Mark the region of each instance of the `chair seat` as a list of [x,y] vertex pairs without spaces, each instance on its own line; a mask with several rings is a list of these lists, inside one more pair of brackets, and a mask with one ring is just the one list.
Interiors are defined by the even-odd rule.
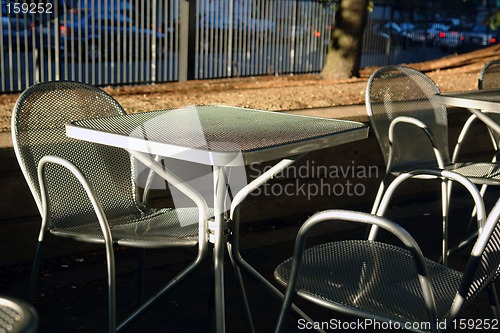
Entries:
[[[145,214],[138,211],[124,215],[108,218],[112,236],[115,243],[124,246],[147,248],[185,246],[196,245],[198,241],[199,219],[199,212],[197,208],[177,208],[175,209],[166,209],[152,210]],[[51,228],[50,232],[55,235],[72,238],[87,242],[104,243],[103,237],[97,221],[95,220],[73,226],[68,223],[54,223],[55,227]]]
[[[500,185],[500,164],[498,163],[479,162],[475,163],[471,162],[465,163],[455,163],[445,166],[445,170],[453,171],[467,178],[475,184]],[[393,175],[398,175],[402,173],[417,169],[438,169],[437,165],[433,163],[424,164],[420,163],[416,163],[413,165],[410,164],[395,166],[392,171]]]
[[453,163],[455,164],[446,167],[447,170],[453,171],[467,178],[472,182],[476,184],[500,185],[500,164],[496,163]]
[[[314,302],[342,312],[363,317],[401,322],[428,322],[429,318],[426,309],[420,286],[416,267],[409,251],[392,245],[366,240],[350,240],[324,244],[305,250],[302,264],[297,282],[298,294]],[[432,280],[439,319],[445,319],[462,279],[462,273],[426,259],[426,263]],[[291,270],[292,264],[291,257],[277,267],[274,274],[278,281],[286,286]]]

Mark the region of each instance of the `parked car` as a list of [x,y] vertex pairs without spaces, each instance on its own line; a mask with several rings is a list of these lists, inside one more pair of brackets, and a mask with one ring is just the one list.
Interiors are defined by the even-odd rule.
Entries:
[[380,33],[386,34],[386,35],[390,37],[391,43],[393,45],[397,45],[405,47],[408,46],[409,42],[408,35],[408,31],[404,29],[398,24],[394,22],[389,22],[380,27],[379,29]]
[[460,46],[462,39],[462,33],[456,28],[458,27],[443,26],[443,29],[438,32],[435,41],[435,45],[439,46],[442,50],[456,49]]
[[411,44],[425,44],[431,46],[433,46],[437,44],[440,32],[447,31],[450,29],[450,26],[443,23],[421,23],[416,25],[412,32],[408,36]]
[[431,44],[431,39],[428,30],[429,25],[427,24],[416,24],[414,28],[411,32],[409,36],[410,44]]
[[[119,45],[119,40],[125,41],[126,40],[147,40],[156,37],[158,46],[157,51],[160,57],[163,50],[161,46],[166,45],[166,33],[139,27],[141,24],[126,14],[128,11],[119,11],[97,12],[92,8],[82,8],[72,10],[72,11],[60,17],[58,31],[56,32],[52,27],[42,26],[44,49],[56,49],[55,40],[59,35],[59,49],[62,55],[88,57],[89,60],[96,59],[102,60],[110,52],[112,43]],[[135,58],[137,49],[135,49],[129,53],[120,55],[123,58],[128,58],[130,54]]]
[[462,52],[467,52],[471,51],[492,45],[497,44],[497,31],[492,29],[486,25],[475,25],[472,29],[463,33],[462,42],[459,49]]

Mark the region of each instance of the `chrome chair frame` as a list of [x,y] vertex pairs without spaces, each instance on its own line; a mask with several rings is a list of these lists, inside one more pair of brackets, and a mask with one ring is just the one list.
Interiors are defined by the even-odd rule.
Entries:
[[[148,195],[150,184],[151,172],[150,170],[142,203],[138,200],[136,184],[133,174],[135,170],[133,158],[125,152],[108,152],[107,147],[81,142],[65,137],[65,123],[87,117],[124,114],[123,108],[110,96],[100,89],[78,82],[60,81],[35,84],[23,92],[14,106],[12,121],[12,130],[14,149],[22,170],[39,210],[42,220],[30,281],[30,293],[33,294],[47,232],[85,242],[105,244],[108,279],[108,298],[109,308],[108,332],[117,332],[116,317],[116,275],[113,245],[140,248],[192,247],[198,245],[198,253],[194,261],[165,286],[162,290],[140,307],[148,307],[159,297],[177,285],[199,266],[208,253],[208,218],[210,214],[207,204],[201,195],[150,156],[144,156],[141,161],[194,201],[197,212],[193,215],[195,223],[188,233],[176,226],[172,219],[177,219],[177,214],[191,214],[191,208],[169,209],[153,209],[145,207],[144,200]],[[129,184],[128,194],[120,193],[122,202],[126,195],[132,196],[124,203],[110,204],[117,191],[109,192],[108,184],[97,184],[88,165],[103,158],[108,169],[118,165],[122,168],[128,168],[129,179],[116,180],[122,176],[103,169],[104,174],[116,177],[109,184]],[[63,201],[59,195],[54,202],[52,197],[58,192],[50,187],[64,175],[73,178],[69,192],[63,196],[75,195],[79,205],[76,211],[62,209]],[[61,141],[70,146],[78,143],[77,148],[88,151],[78,152],[77,156],[60,149],[48,149]],[[51,122],[42,115],[48,111],[55,123],[45,124],[46,128],[31,128],[31,122]],[[56,213],[58,209],[65,214],[63,222],[72,221],[71,225],[56,223],[62,218]],[[157,233],[148,235],[149,228],[154,226]],[[54,100],[54,95],[58,97],[65,96],[68,100]],[[28,119],[22,119],[23,112],[29,112]],[[47,130],[42,140],[37,136]],[[127,206],[132,200],[136,208]],[[90,155],[95,146],[98,153]],[[127,226],[127,219],[133,219],[131,224]],[[34,130],[35,134],[23,134]]]
[[[485,90],[500,89],[500,58],[489,62],[484,65],[479,74],[478,81],[478,90]],[[465,122],[459,135],[452,155],[452,163],[458,162],[460,151],[468,133],[473,125],[477,122],[478,118],[474,113]],[[495,164],[498,160],[500,138],[500,134],[488,127],[487,127],[492,146],[495,152],[491,162]],[[483,112],[487,112],[490,118],[500,123],[500,114],[483,110]],[[483,196],[485,195],[488,185],[484,183],[481,187],[480,191]],[[471,222],[475,215],[475,208],[472,213]],[[469,223],[468,230],[470,227],[471,223]]]
[[[449,155],[448,146],[447,111],[445,105],[437,105],[431,101],[432,95],[439,93],[439,89],[435,83],[424,74],[414,69],[402,66],[386,66],[373,73],[368,82],[366,90],[366,102],[367,112],[383,153],[386,166],[385,173],[378,190],[371,213],[376,214],[390,177],[420,169],[450,170],[461,174],[476,184],[500,185],[500,174],[494,171],[500,169],[500,164],[492,163],[453,163]],[[450,253],[448,247],[448,212],[451,185],[442,177],[441,184],[442,226],[443,224],[442,259],[445,264]],[[377,227],[375,226],[370,229],[369,239],[375,239]],[[426,175],[420,175],[418,179],[434,179],[437,177]],[[388,86],[386,81],[390,79],[403,79]],[[425,156],[420,156],[425,147]],[[413,131],[409,135],[406,131]],[[404,86],[405,82],[409,87]]]
[[[401,323],[412,322],[417,318],[431,324],[430,331],[439,332],[438,322],[444,322],[447,330],[454,319],[458,317],[463,309],[483,290],[487,289],[490,296],[490,302],[496,318],[499,318],[499,307],[493,282],[498,277],[500,270],[500,256],[498,252],[498,239],[500,235],[500,199],[491,212],[487,220],[483,200],[477,188],[466,178],[451,171],[421,170],[399,175],[389,186],[382,199],[376,215],[359,212],[339,210],[328,210],[316,213],[307,220],[299,230],[295,244],[293,257],[279,265],[275,272],[275,278],[286,287],[285,297],[277,323],[276,332],[280,332],[294,296],[298,295],[318,305],[354,316]],[[481,227],[479,237],[471,253],[471,257],[463,274],[445,266],[424,258],[420,247],[410,234],[399,225],[382,217],[385,213],[393,193],[405,180],[424,175],[430,175],[451,180],[460,183],[469,191],[478,209],[478,223]],[[372,240],[342,241],[323,244],[304,250],[309,231],[319,223],[327,221],[334,223],[339,220],[376,226],[393,234],[405,247],[391,246],[382,252],[384,244]],[[360,260],[366,260],[366,275],[361,273],[354,268],[346,268],[351,280],[357,273],[357,290],[347,289],[336,276],[341,274],[335,268],[335,259],[340,260],[340,254],[335,254],[335,250],[352,254],[346,260],[350,260],[351,256]],[[384,266],[383,254],[392,252],[395,259],[386,259],[396,265],[408,265],[407,259],[413,258],[414,275],[406,270],[401,289],[398,285],[397,272],[402,272],[402,267]],[[399,292],[410,285],[414,288],[408,291],[413,299],[420,299],[419,303],[407,302],[402,298],[398,304],[384,304],[383,300],[374,297],[390,294],[395,296],[388,298],[397,303],[401,296]],[[374,250],[373,256],[361,257],[359,253],[366,248]],[[315,259],[321,254],[331,253],[331,256]],[[395,276],[393,281],[384,280],[384,276]],[[372,267],[371,261],[381,261],[377,265]],[[367,272],[375,267],[380,270],[371,273]],[[307,251],[307,262],[302,258]],[[397,313],[390,313],[389,306]],[[325,269],[324,275],[317,270]],[[379,250],[378,258],[374,254]],[[445,277],[452,278],[449,282]]]

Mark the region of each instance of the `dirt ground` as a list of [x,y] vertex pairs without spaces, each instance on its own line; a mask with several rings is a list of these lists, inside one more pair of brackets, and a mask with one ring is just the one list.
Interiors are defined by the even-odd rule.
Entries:
[[[361,78],[356,78],[344,80],[324,80],[317,74],[247,77],[239,78],[177,82],[149,85],[118,87],[105,87],[104,89],[117,99],[128,113],[132,113],[194,105],[209,104],[218,104],[269,110],[287,110],[358,104],[364,103],[366,82],[375,68],[364,68],[361,74]],[[486,49],[461,55],[454,55],[432,61],[408,65],[425,72],[435,81],[442,91],[456,91],[477,89],[477,78],[480,70],[486,62],[496,58],[500,58],[500,44]],[[0,131],[10,131],[11,111],[19,93],[0,95]]]

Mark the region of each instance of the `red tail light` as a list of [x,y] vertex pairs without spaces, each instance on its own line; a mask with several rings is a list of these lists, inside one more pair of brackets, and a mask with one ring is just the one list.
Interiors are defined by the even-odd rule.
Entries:
[[492,44],[495,44],[497,41],[495,37],[491,37],[489,41],[491,45]]
[[60,32],[61,36],[70,36],[71,34],[71,29],[63,25],[61,25],[60,28]]
[[445,38],[446,37],[446,33],[444,32],[439,32],[439,37],[441,38]]

